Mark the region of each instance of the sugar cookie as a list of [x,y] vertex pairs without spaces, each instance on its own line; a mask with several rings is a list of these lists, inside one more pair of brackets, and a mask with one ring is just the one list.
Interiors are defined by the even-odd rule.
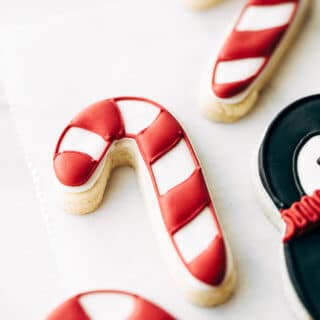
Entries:
[[303,20],[311,0],[248,0],[235,25],[225,41],[214,62],[214,66],[209,71],[202,84],[199,102],[201,109],[205,116],[212,120],[222,122],[233,122],[247,114],[254,105],[261,91],[275,70],[281,58],[291,43]]
[[101,101],[88,107],[72,120],[63,132],[56,147],[54,158],[54,168],[64,209],[69,212],[82,214],[94,211],[100,204],[111,171],[115,166],[129,165],[135,168],[162,251],[166,258],[174,277],[188,298],[198,305],[209,306],[224,302],[232,292],[235,281],[235,276],[231,254],[218,222],[214,206],[210,197],[200,165],[184,130],[172,115],[160,105],[148,99],[125,97]]

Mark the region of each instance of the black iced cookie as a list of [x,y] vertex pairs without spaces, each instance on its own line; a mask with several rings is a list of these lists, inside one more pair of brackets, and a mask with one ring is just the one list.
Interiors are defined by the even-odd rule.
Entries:
[[283,242],[286,268],[289,279],[297,296],[302,304],[294,307],[301,310],[300,314],[308,314],[314,319],[320,319],[320,163],[320,95],[314,95],[295,102],[281,112],[270,125],[265,135],[259,150],[258,162],[259,166],[259,179],[264,192],[277,210],[273,210],[273,215],[277,215],[276,219],[282,220],[286,230]]

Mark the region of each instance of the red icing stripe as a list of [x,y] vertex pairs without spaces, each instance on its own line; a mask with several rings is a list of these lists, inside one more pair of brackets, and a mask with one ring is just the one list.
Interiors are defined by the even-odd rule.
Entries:
[[242,92],[249,86],[256,77],[256,75],[245,80],[236,82],[233,82],[225,84],[215,84],[214,86],[214,90],[215,94],[221,98],[227,98],[231,96],[233,96]]
[[62,304],[49,315],[46,319],[47,320],[90,320],[89,316],[88,316],[79,303],[78,299],[78,295],[68,300]]
[[57,154],[54,160],[54,168],[56,175],[60,182],[65,185],[72,186],[77,186],[81,185],[87,181],[93,173],[98,163],[87,154],[75,151],[64,151],[63,153]]
[[[62,304],[49,315],[45,320],[91,320],[81,305],[79,301],[81,297],[93,294],[114,294],[130,296],[134,301],[134,308],[128,320],[144,320],[148,319],[157,320],[172,320],[176,319],[159,307],[152,303],[136,295],[127,292],[112,290],[102,290],[98,291],[94,291],[80,294],[76,296],[71,298]],[[106,315],[109,310],[106,310]]]
[[180,125],[172,115],[165,111],[161,111],[161,112],[157,118],[149,127],[136,137],[136,140],[138,144],[145,161],[150,164],[154,162],[173,147],[174,147],[181,138],[183,132]]
[[[240,17],[231,33],[228,37],[219,53],[214,67],[212,79],[212,89],[216,96],[222,98],[229,98],[241,93],[249,87],[261,73],[268,63],[282,39],[288,29],[288,27],[292,22],[296,14],[299,1],[277,0],[249,0],[242,11]],[[282,26],[280,26],[263,30],[243,31],[236,30],[237,25],[245,11],[252,5],[266,6],[283,4],[286,3],[291,3],[296,6],[288,23]],[[255,74],[246,79],[239,81],[216,84],[215,79],[218,64],[223,61],[225,62],[235,60],[249,58],[261,58],[261,57],[265,58],[265,63]]]
[[196,258],[191,262],[188,266],[191,272],[199,279],[206,283],[213,285],[219,285],[223,280],[225,275],[227,262],[226,251],[223,239],[219,236],[216,237],[211,243],[209,247],[205,250]]
[[129,320],[142,320],[146,319],[159,320],[174,320],[174,318],[169,314],[155,305],[139,297],[136,297],[134,313],[129,317]]
[[78,127],[94,132],[103,137],[107,141],[119,138],[123,135],[124,129],[121,117],[119,110],[117,106],[113,101],[109,100],[104,100],[91,105],[84,110],[76,117],[71,121],[71,126]]
[[224,45],[219,53],[218,60],[220,61],[224,61],[247,58],[261,57],[270,56],[273,52],[277,45],[280,41],[285,33],[287,26],[253,32],[250,31],[234,32],[229,36]]
[[174,233],[189,222],[193,218],[211,201],[200,169],[197,169],[186,181],[173,188],[159,199],[164,221],[170,234]]

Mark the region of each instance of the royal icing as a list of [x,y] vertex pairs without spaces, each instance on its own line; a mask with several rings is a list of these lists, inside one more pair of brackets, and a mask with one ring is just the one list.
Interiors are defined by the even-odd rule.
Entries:
[[65,137],[61,143],[59,152],[77,150],[77,151],[88,155],[95,160],[98,161],[100,156],[103,151],[107,146],[107,142],[99,135],[88,130],[83,129],[75,127],[73,127],[68,130],[68,134]]
[[306,141],[301,147],[297,157],[297,173],[299,180],[301,186],[306,194],[312,195],[314,191],[320,189],[320,160],[320,135],[315,135]]
[[263,66],[265,62],[265,58],[258,57],[260,58],[250,58],[234,60],[226,62],[222,61],[217,64],[215,78],[215,84],[222,84],[230,82],[237,82],[255,75]]
[[150,104],[146,102],[134,100],[128,100],[124,102],[120,101],[117,104],[120,110],[121,114],[127,134],[135,135],[139,133],[151,125],[160,113],[160,109],[155,106],[150,106]]
[[[198,253],[206,249],[210,244],[218,233],[218,231],[213,221],[211,216],[211,212],[209,207],[205,207],[197,216],[197,217],[184,226],[185,227],[174,234],[174,240],[178,247],[182,253],[184,260],[189,263],[193,261],[197,257]],[[193,239],[193,244],[191,247],[189,239]]]
[[242,11],[238,20],[224,44],[219,53],[215,63],[212,78],[212,89],[215,95],[219,99],[231,99],[237,97],[242,97],[242,95],[255,81],[260,76],[271,60],[289,28],[294,22],[301,4],[302,0],[249,0]]
[[67,300],[53,311],[45,320],[60,320],[64,319],[73,320],[94,320],[117,319],[140,320],[150,319],[159,320],[173,320],[174,318],[165,311],[152,303],[136,295],[122,291],[108,290],[95,291],[79,294]]
[[134,314],[135,302],[135,298],[130,295],[115,293],[99,292],[101,293],[95,293],[79,296],[78,302],[81,307],[86,313],[90,319],[104,319],[108,318],[113,319],[128,319],[133,312]]
[[304,233],[319,223],[320,219],[320,190],[316,190],[312,196],[303,196],[300,201],[295,202],[289,207],[291,208],[281,210],[281,216],[286,224],[286,231],[284,239],[284,242],[290,241],[292,239]]
[[238,31],[255,31],[269,29],[283,26],[289,23],[295,9],[295,2],[284,2],[279,4],[269,5],[251,5],[246,8],[242,14],[235,28]]
[[[163,195],[171,189],[186,180],[191,176],[195,169],[195,165],[191,154],[188,147],[182,138],[177,145],[165,154],[157,161],[151,166],[152,170],[160,195]],[[173,173],[169,175],[167,173],[169,169]]]
[[[117,98],[99,102],[89,107],[80,113],[63,132],[58,142],[54,157],[54,169],[60,184],[67,187],[69,192],[83,192],[77,189],[86,185],[95,174],[101,168],[101,164],[108,155],[109,149],[116,148],[117,142],[127,139],[135,142],[140,153],[143,165],[148,173],[164,224],[171,241],[171,245],[186,269],[197,280],[207,285],[214,286],[219,286],[225,278],[227,267],[227,258],[226,249],[223,238],[202,172],[200,165],[187,136],[181,126],[171,114],[161,106],[149,100],[138,98]],[[80,144],[68,145],[68,150],[61,147],[65,145],[64,140],[71,141],[78,141],[69,137],[75,128],[79,130],[87,130],[98,135],[105,141],[105,145],[99,145],[100,154],[94,158],[88,154],[83,152],[83,148],[77,149]],[[88,150],[97,150],[95,139],[88,139]]]
[[276,207],[285,227],[283,242],[286,269],[288,273],[288,278],[291,282],[291,286],[306,312],[310,315],[310,319],[320,319],[320,304],[318,299],[320,292],[320,275],[319,271],[320,255],[318,250],[320,243],[320,190],[318,182],[320,147],[320,95],[315,95],[297,101],[285,109],[276,117],[267,130],[259,151],[259,176],[264,190],[272,201],[273,205]]

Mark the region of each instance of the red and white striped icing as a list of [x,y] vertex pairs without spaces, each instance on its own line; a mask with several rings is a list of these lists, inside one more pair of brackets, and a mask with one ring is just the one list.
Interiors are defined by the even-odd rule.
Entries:
[[254,82],[262,73],[269,63],[288,30],[289,26],[293,23],[297,15],[299,7],[304,0],[249,0],[242,11],[239,18],[219,53],[215,64],[212,79],[212,89],[216,97],[223,99],[229,99],[243,94]]
[[301,198],[300,201],[294,202],[289,208],[280,210],[281,216],[286,224],[286,230],[284,238],[284,243],[294,238],[319,225],[320,217],[320,190],[316,190],[312,195],[306,195]]
[[96,320],[117,319],[140,320],[152,319],[153,320],[175,320],[172,316],[165,311],[154,304],[142,298],[137,295],[121,291],[109,290],[103,290],[99,291],[95,291],[79,294],[69,299],[55,309],[45,320]]
[[227,266],[227,253],[221,230],[216,217],[215,210],[204,179],[200,165],[184,130],[172,115],[160,105],[152,101],[140,98],[128,98],[124,97],[101,101],[88,107],[72,120],[63,132],[58,142],[54,157],[54,167],[56,175],[61,184],[68,187],[68,190],[78,192],[78,188],[87,187],[93,184],[102,162],[109,149],[120,140],[128,138],[136,142],[146,168],[149,174],[165,228],[169,236],[172,248],[188,273],[194,278],[205,284],[212,286],[219,286],[225,278]]

